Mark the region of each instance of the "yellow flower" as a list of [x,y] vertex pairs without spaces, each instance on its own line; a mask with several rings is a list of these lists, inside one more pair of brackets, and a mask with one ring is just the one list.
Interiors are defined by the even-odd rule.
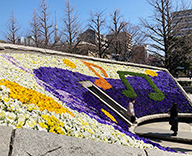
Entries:
[[[23,103],[31,104],[33,103],[39,107],[41,112],[42,111],[45,110],[61,114],[62,113],[68,113],[72,116],[75,114],[71,113],[68,109],[66,109],[61,105],[52,99],[53,98],[48,97],[45,95],[34,90],[29,89],[21,86],[15,82],[8,81],[8,80],[3,79],[0,81],[0,85],[3,85],[10,89],[10,92],[9,97],[16,99],[22,102]],[[34,109],[29,106],[28,109],[30,112],[32,109]],[[2,99],[6,101],[9,99],[4,98],[6,99]]]
[[116,119],[115,119],[110,113],[103,109],[101,109],[102,112],[113,121],[117,123]]
[[41,128],[45,128],[48,129],[48,128],[47,124],[43,123],[39,123],[39,124]]
[[23,126],[23,122],[19,122],[16,127],[18,129],[22,127]]
[[84,123],[83,121],[82,125],[88,125],[88,123]]
[[91,134],[95,133],[94,132],[92,129],[89,128],[85,129]]
[[9,98],[5,97],[3,99],[4,102],[8,102],[9,100]]
[[28,110],[31,111],[32,111],[33,107],[32,106],[28,106]]
[[64,134],[64,132],[62,128],[60,127],[64,127],[64,123],[63,123],[58,119],[54,116],[52,116],[54,115],[50,116],[46,114],[47,115],[41,115],[41,116],[45,121],[45,123],[40,123],[40,125],[42,128],[46,128],[49,132],[51,132],[59,134]]
[[54,123],[49,119],[48,118],[47,123],[48,125],[52,127],[54,126]]
[[150,70],[145,70],[145,73],[148,75],[153,76],[151,77],[157,76],[159,75],[155,72]]
[[81,133],[79,133],[75,135],[79,138],[84,138],[85,136]]
[[56,133],[54,130],[54,127],[52,127],[49,131],[49,132]]
[[74,63],[67,59],[63,59],[63,63],[67,65],[66,66],[70,67],[71,68],[76,68],[76,65]]
[[64,127],[64,123],[62,122],[60,122],[60,126],[63,127]]
[[38,64],[34,61],[32,61],[33,64]]
[[40,127],[43,128],[44,128],[44,123],[39,123]]
[[62,128],[58,127],[56,127],[55,130],[58,134],[63,134],[63,132]]

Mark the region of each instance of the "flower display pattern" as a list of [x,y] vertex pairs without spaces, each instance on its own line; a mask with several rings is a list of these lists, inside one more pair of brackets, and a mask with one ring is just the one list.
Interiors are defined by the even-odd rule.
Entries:
[[63,63],[67,66],[71,68],[76,68],[76,65],[74,63],[67,59],[63,59]]
[[113,121],[117,123],[116,119],[115,119],[110,113],[103,109],[101,109],[102,112]]
[[92,66],[99,69],[104,76],[105,77],[107,78],[108,76],[106,72],[105,73],[105,69],[104,71],[103,68],[99,66],[92,63],[87,63],[89,62],[81,61],[94,73],[95,73],[96,76],[100,78],[98,79],[96,79],[94,83],[99,87],[104,89],[104,90],[112,88],[112,86],[102,77],[98,74],[99,73],[95,71],[91,66]]
[[149,70],[145,70],[145,73],[148,75],[153,76],[151,77],[158,76],[158,75],[155,71]]
[[[9,82],[14,82],[21,88],[28,91],[26,97],[35,91],[36,96],[46,96],[45,101],[46,103],[48,99],[52,99],[66,110],[66,112],[62,112],[50,111],[46,109],[42,109],[40,105],[36,105],[34,101],[29,103],[29,100],[17,98],[16,93],[12,91],[11,87],[5,84],[7,83],[1,83],[0,90],[0,125],[10,125],[16,128],[24,127],[38,130],[42,130],[55,133],[100,141],[110,143],[121,144],[141,148],[157,148],[168,151],[175,151],[171,149],[163,147],[147,139],[138,136],[129,132],[127,125],[119,116],[95,97],[86,89],[81,86],[78,82],[88,80],[94,83],[115,100],[124,107],[126,108],[130,98],[123,95],[121,90],[126,90],[126,87],[121,80],[117,71],[127,71],[137,73],[147,74],[161,92],[164,94],[165,98],[160,101],[155,101],[149,98],[148,95],[154,92],[148,82],[143,78],[139,76],[131,76],[127,75],[126,78],[134,90],[137,95],[135,107],[135,112],[137,117],[158,113],[167,113],[167,109],[171,106],[172,102],[177,102],[181,112],[192,112],[192,110],[188,102],[169,74],[163,71],[143,69],[143,68],[105,63],[93,61],[85,61],[73,58],[26,54],[1,54],[0,60],[1,66],[1,74],[0,79]],[[105,83],[95,83],[97,79]],[[107,82],[111,86],[109,87],[103,86]]]
[[49,111],[61,114],[62,113],[68,113],[73,116],[74,114],[69,111],[67,110],[69,109],[64,108],[58,103],[53,100],[53,99],[34,90],[28,89],[17,84],[18,83],[7,81],[9,80],[2,80],[4,79],[0,80],[0,85],[6,86],[10,91],[9,97],[16,99],[22,102],[23,103],[33,104],[37,105],[40,109],[40,111],[46,110]]

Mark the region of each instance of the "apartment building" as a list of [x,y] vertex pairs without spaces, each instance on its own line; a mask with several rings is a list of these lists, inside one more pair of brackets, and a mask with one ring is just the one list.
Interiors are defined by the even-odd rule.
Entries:
[[149,56],[148,49],[148,45],[136,45],[134,46],[133,47],[131,52],[131,56],[130,61],[134,63],[145,64],[147,59]]
[[108,41],[112,41],[109,46],[110,47],[108,47],[110,51],[120,54],[122,53],[126,53],[127,51],[131,51],[132,47],[132,38],[131,34],[130,34],[127,32],[122,32],[118,33],[117,37],[116,38],[114,33],[106,35],[106,37]]
[[[93,44],[95,44],[95,45],[99,43],[98,35],[96,31],[91,29],[87,29],[86,31],[78,35],[80,36],[77,38],[77,41],[80,41],[78,40]],[[101,43],[103,46],[107,46],[106,42],[107,40],[103,34],[100,34],[101,39]]]
[[179,30],[176,36],[178,37],[186,34],[190,34],[191,36],[192,32],[192,9],[188,10],[186,10],[174,12],[172,13],[173,23],[174,25],[178,25],[178,30]]

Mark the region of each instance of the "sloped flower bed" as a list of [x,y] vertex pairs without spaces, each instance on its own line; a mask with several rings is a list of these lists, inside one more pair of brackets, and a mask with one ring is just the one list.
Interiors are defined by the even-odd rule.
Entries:
[[[96,140],[111,143],[121,144],[141,148],[157,148],[168,151],[174,151],[169,148],[165,148],[146,139],[130,133],[126,124],[121,118],[107,107],[79,84],[79,81],[89,80],[98,86],[126,109],[132,94],[122,94],[131,88],[135,93],[133,96],[136,100],[135,108],[136,116],[141,117],[147,115],[159,113],[167,113],[168,108],[170,108],[173,102],[177,102],[181,112],[192,112],[192,108],[170,76],[167,72],[120,65],[116,65],[91,61],[85,61],[77,59],[38,55],[22,54],[1,54],[0,61],[1,65],[0,90],[1,103],[0,104],[0,123],[3,125],[10,125],[16,128],[24,127],[39,130],[43,130],[54,133]],[[154,96],[150,98],[149,94],[160,93],[162,98],[155,100]],[[117,71],[125,72],[123,82]]]
[[[180,111],[183,113],[188,113],[192,112],[192,108],[176,84],[169,75],[165,72],[160,71],[162,72],[158,72],[158,77],[151,77],[152,80],[165,96],[164,100],[159,101],[155,101],[149,98],[150,93],[154,92],[146,80],[141,77],[137,76],[131,77],[127,77],[127,80],[131,85],[134,89],[137,95],[136,100],[135,108],[136,112],[136,116],[141,117],[147,115],[155,114],[160,113],[167,113],[173,102],[178,103]],[[62,95],[58,94],[60,93],[55,91],[57,90],[61,90],[71,94],[76,97],[85,102],[85,104],[92,108],[98,108],[95,110],[100,110],[104,105],[93,96],[84,88],[77,81],[84,81],[89,80],[93,82],[98,78],[88,76],[62,69],[42,67],[38,69],[34,69],[34,72],[38,78],[47,83],[48,85],[46,88],[47,90],[52,91],[58,96],[58,98],[62,99]],[[127,89],[120,79],[105,79],[114,87],[104,91],[124,107],[126,108],[130,100],[130,99],[122,94],[122,91]],[[84,111],[82,110],[77,108],[78,111]],[[70,106],[70,102],[69,104],[70,108],[74,106]],[[56,89],[53,91],[52,88]]]

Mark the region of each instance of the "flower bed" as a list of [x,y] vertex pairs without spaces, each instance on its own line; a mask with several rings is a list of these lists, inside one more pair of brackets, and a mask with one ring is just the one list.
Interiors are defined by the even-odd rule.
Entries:
[[[141,117],[147,115],[159,113],[167,113],[168,108],[170,108],[173,102],[177,102],[181,112],[192,112],[192,109],[188,102],[170,76],[166,72],[122,65],[118,65],[91,61],[84,61],[79,59],[38,55],[22,54],[1,54],[0,61],[1,61],[0,94],[1,99],[0,108],[0,123],[4,125],[10,125],[16,128],[25,127],[38,130],[44,130],[50,132],[83,138],[91,139],[106,142],[127,145],[142,148],[158,148],[169,151],[174,151],[169,148],[165,148],[148,140],[135,135],[129,132],[127,125],[116,113],[111,110],[96,98],[87,90],[78,83],[80,81],[88,80],[94,83],[126,109],[131,97],[135,97],[136,101],[135,108],[136,117]],[[123,72],[123,79],[121,75]]]

